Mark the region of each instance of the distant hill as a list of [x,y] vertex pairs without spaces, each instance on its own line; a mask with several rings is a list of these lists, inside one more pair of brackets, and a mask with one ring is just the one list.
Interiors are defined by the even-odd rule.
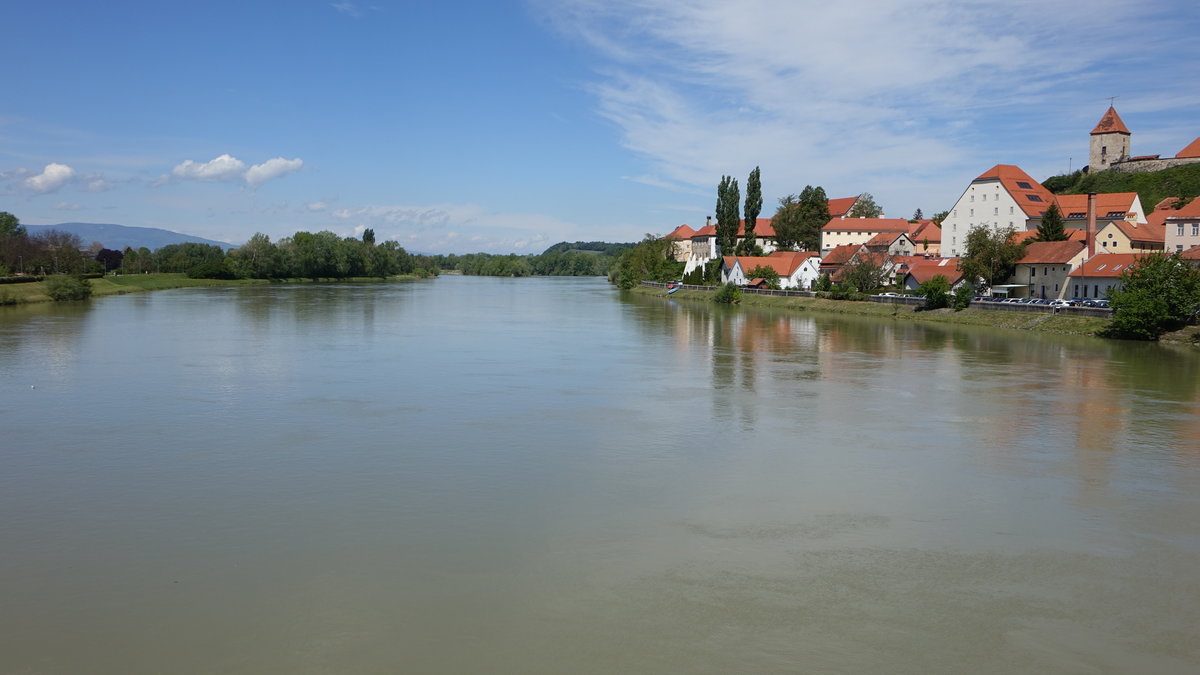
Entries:
[[551,246],[544,251],[543,255],[550,253],[583,253],[598,254],[614,256],[618,255],[623,251],[634,247],[635,243],[611,243],[595,242],[561,242]]
[[138,248],[145,247],[152,251],[170,244],[195,243],[215,245],[227,250],[236,246],[226,242],[212,240],[158,228],[132,227],[113,224],[85,223],[72,222],[53,225],[23,225],[31,235],[50,230],[55,230],[80,236],[84,247],[97,240],[107,249],[122,250],[127,247]]
[[1200,163],[1173,167],[1153,172],[1125,173],[1109,170],[1089,174],[1078,171],[1074,173],[1047,178],[1042,184],[1054,194],[1081,194],[1089,192],[1111,193],[1116,192],[1138,192],[1144,210],[1148,213],[1163,199],[1169,197],[1182,197],[1187,198],[1200,196]]

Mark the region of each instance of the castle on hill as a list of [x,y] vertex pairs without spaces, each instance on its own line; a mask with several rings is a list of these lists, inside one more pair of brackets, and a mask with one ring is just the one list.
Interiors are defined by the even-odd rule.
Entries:
[[1180,165],[1200,162],[1200,138],[1194,140],[1173,157],[1164,158],[1159,155],[1131,156],[1131,132],[1111,105],[1091,133],[1088,172],[1092,173],[1107,170],[1127,173],[1156,171]]

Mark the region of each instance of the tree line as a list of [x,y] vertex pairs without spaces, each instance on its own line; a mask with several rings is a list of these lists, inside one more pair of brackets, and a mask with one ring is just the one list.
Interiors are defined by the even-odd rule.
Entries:
[[595,242],[561,242],[548,248],[541,254],[532,255],[476,253],[459,255],[455,254],[433,256],[432,260],[443,270],[453,270],[465,275],[513,277],[542,276],[606,276],[619,254],[633,248],[634,244]]
[[361,238],[343,237],[328,231],[313,233],[301,231],[272,243],[266,234],[257,233],[244,244],[227,252],[217,245],[194,243],[171,244],[155,249],[127,247],[122,251],[103,248],[98,243],[86,248],[78,236],[53,230],[31,236],[12,214],[0,212],[0,277],[15,274],[46,275],[100,273],[136,274],[151,273],[183,273],[195,278],[322,279],[343,279],[357,277],[385,278],[398,275],[436,276],[439,268],[433,258],[409,253],[395,241],[376,243],[374,230],[366,229]]

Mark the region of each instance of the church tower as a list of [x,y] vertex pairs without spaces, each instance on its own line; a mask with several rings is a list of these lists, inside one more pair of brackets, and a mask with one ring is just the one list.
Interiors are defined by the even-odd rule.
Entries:
[[1111,104],[1107,111],[1091,133],[1088,171],[1092,173],[1108,169],[1113,162],[1128,159],[1130,155],[1130,141],[1131,133],[1125,125]]

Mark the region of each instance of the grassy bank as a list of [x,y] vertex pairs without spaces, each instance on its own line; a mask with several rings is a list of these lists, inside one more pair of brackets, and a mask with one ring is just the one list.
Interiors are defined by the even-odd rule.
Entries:
[[[87,280],[91,286],[93,297],[148,291],[193,287],[221,287],[266,285],[279,282],[257,279],[220,280],[216,279],[192,279],[183,274],[152,274],[112,276]],[[53,301],[46,293],[45,282],[0,285],[0,304],[21,304]],[[383,283],[397,281],[417,280],[417,276],[407,275],[399,277],[393,277],[383,281],[377,278],[353,278],[337,280],[341,283]],[[307,279],[286,280],[286,283],[315,283]]]
[[[834,314],[869,316],[919,322],[990,327],[1051,333],[1093,336],[1107,324],[1108,320],[1102,318],[978,309],[969,308],[958,312],[948,309],[917,312],[913,306],[860,301],[848,301],[817,298],[742,294],[741,306],[816,312]],[[670,297],[674,300],[680,300],[706,303],[711,301],[712,291],[681,290]],[[663,296],[663,289],[639,286],[633,292],[646,295]]]

